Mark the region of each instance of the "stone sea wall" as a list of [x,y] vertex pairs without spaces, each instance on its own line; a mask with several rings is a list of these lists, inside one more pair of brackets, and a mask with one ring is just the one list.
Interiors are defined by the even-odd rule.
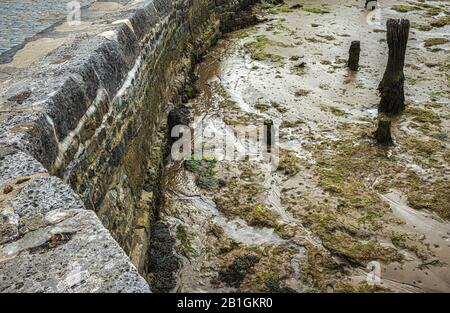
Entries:
[[215,43],[223,31],[228,31],[245,22],[238,14],[256,0],[153,0],[130,2],[97,2],[82,11],[82,22],[77,25],[60,24],[28,41],[9,62],[0,65],[0,270],[0,292],[42,291],[47,292],[150,292],[144,277],[147,272],[150,227],[154,217],[157,182],[165,141],[167,113],[182,100],[183,92],[195,64],[208,47]]

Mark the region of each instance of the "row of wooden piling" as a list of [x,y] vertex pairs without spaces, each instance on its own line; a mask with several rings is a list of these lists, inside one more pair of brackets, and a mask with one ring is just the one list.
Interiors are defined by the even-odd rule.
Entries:
[[[409,20],[403,19],[389,19],[387,22],[387,41],[389,49],[389,56],[386,69],[378,88],[381,98],[378,108],[378,128],[375,133],[375,137],[380,144],[387,145],[392,145],[393,141],[391,133],[391,128],[392,118],[404,111],[405,107],[404,84],[405,79],[404,72],[406,49],[409,35],[410,25]],[[360,53],[361,50],[359,41],[353,41],[350,47],[348,65],[349,69],[353,71],[357,71],[359,67]]]

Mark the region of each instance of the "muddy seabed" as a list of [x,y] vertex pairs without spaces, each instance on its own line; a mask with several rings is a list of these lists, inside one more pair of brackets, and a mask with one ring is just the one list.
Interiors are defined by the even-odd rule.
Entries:
[[[411,2],[401,1],[381,1],[381,23],[369,25],[362,1],[287,1],[283,6],[258,6],[254,11],[265,20],[255,26],[232,33],[222,40],[198,67],[197,97],[188,103],[194,127],[201,120],[216,134],[234,134],[229,128],[238,125],[262,125],[266,119],[272,120],[280,135],[280,161],[277,168],[266,162],[248,159],[230,162],[208,151],[217,140],[205,139],[204,161],[172,162],[166,167],[165,200],[153,240],[151,275],[154,291],[197,292],[320,292],[411,292],[450,291],[449,125],[449,43],[441,39],[449,39],[449,25],[432,26],[435,21],[450,16],[450,3],[442,1]],[[406,60],[406,86],[407,110],[394,122],[395,147],[379,147],[373,139],[377,118],[378,88],[387,60],[385,21],[390,18],[409,18],[412,25]],[[345,65],[351,40],[360,40],[362,51],[359,73],[349,72]],[[367,283],[367,275],[379,264],[381,283]]]

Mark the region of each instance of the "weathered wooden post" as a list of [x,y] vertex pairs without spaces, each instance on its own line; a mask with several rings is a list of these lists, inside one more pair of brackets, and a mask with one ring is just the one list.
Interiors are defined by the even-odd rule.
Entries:
[[376,9],[377,5],[377,1],[375,0],[366,0],[365,7],[365,8],[369,10],[373,10]]
[[265,133],[264,135],[266,147],[266,151],[269,153],[271,153],[273,144],[274,144],[274,124],[273,120],[269,119],[268,119],[264,121],[264,127]]
[[360,41],[352,41],[351,44],[350,48],[349,53],[348,67],[353,71],[357,71],[359,69],[360,51]]
[[402,20],[389,19],[387,22],[387,40],[389,48],[389,55],[387,67],[382,80],[378,88],[381,94],[381,101],[379,105],[379,112],[391,115],[399,114],[405,109],[404,82],[405,79],[403,70],[404,68],[406,49],[409,35],[410,24],[409,20],[401,19]]
[[383,114],[380,114],[378,120],[378,128],[376,132],[375,133],[375,137],[378,143],[384,145],[388,146],[393,145],[393,141],[391,133],[391,118]]

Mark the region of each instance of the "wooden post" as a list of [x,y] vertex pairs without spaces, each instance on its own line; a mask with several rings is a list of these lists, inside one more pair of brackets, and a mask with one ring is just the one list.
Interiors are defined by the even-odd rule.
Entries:
[[394,144],[393,141],[391,133],[391,118],[390,118],[383,114],[379,114],[378,124],[378,128],[376,132],[375,131],[375,136],[378,143],[383,145],[390,146]]
[[264,123],[265,134],[266,151],[269,153],[271,153],[273,144],[274,144],[274,125],[273,120],[269,119],[266,119]]
[[[372,10],[376,8],[377,2],[376,0],[366,0],[365,7],[367,9],[368,9]],[[369,4],[370,6],[370,7],[368,6]]]
[[405,79],[403,71],[404,67],[406,50],[410,26],[409,20],[401,19],[402,20],[389,19],[387,22],[387,40],[389,48],[389,55],[387,67],[382,80],[378,88],[381,95],[381,101],[379,105],[379,112],[391,115],[399,114],[405,109],[404,82]]
[[357,71],[359,67],[360,53],[360,41],[352,41],[350,48],[349,53],[348,67],[353,71]]

